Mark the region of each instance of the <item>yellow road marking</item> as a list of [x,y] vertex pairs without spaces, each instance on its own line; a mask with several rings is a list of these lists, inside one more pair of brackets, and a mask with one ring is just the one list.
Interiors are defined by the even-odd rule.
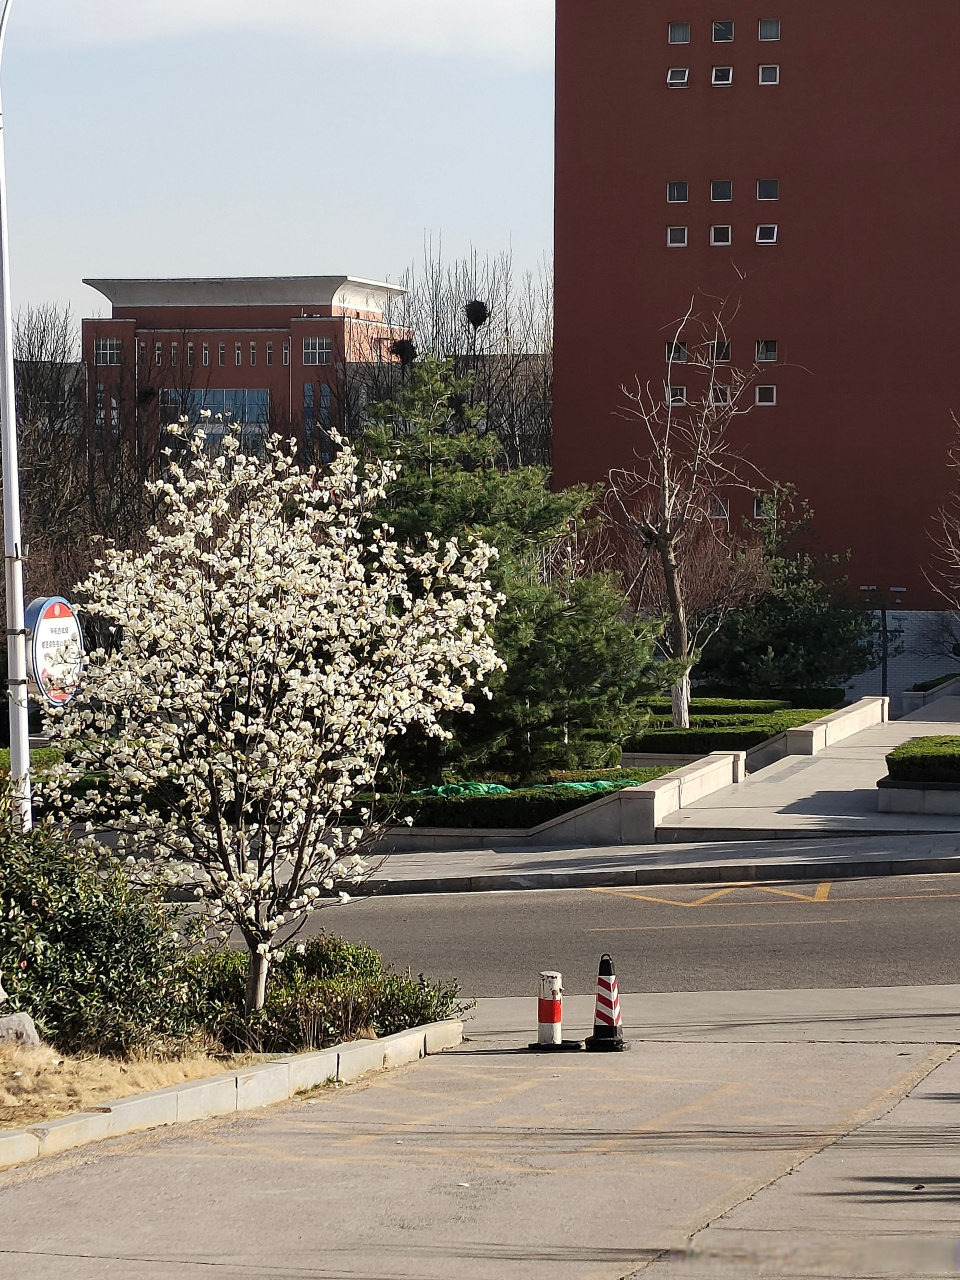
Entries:
[[707,905],[727,896],[742,888],[749,888],[757,892],[794,899],[805,902],[828,902],[832,882],[826,881],[820,883],[813,895],[784,890],[751,882],[740,882],[702,896],[691,902],[678,901],[658,896],[615,889],[599,888],[590,888],[590,892],[605,894],[622,898],[630,898],[662,905],[669,905],[685,908],[694,908]]
[[785,920],[770,922],[758,922],[754,923],[734,922],[703,924],[686,924],[631,926],[623,926],[613,925],[587,928],[582,932],[614,932],[687,930],[696,929],[752,929],[768,927],[788,927],[821,926],[845,923],[850,923],[849,919],[838,919],[831,918],[816,920]]

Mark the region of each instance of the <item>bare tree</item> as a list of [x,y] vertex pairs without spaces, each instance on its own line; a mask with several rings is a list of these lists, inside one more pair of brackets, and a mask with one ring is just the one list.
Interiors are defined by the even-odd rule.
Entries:
[[476,429],[496,435],[508,466],[551,464],[553,356],[553,270],[546,262],[537,273],[527,272],[518,278],[509,252],[481,259],[477,253],[449,264],[427,243],[421,268],[408,270],[400,281],[407,293],[388,302],[382,326],[368,336],[367,358],[345,364],[338,418],[349,435],[362,424],[364,404],[392,399],[417,355],[429,353],[450,363],[456,376],[473,380],[472,403],[484,409]]
[[764,479],[731,448],[730,425],[752,407],[749,394],[758,370],[733,367],[722,307],[708,319],[696,315],[693,302],[668,341],[667,379],[660,387],[638,381],[633,392],[623,388],[628,401],[620,416],[639,429],[634,465],[610,472],[604,505],[611,522],[614,552],[631,597],[640,610],[659,613],[668,619],[661,643],[665,656],[676,667],[672,695],[674,725],[689,728],[690,674],[700,649],[731,609],[742,607],[760,595],[766,578],[762,549],[756,536],[739,536],[730,526],[730,493],[736,489],[756,489]]

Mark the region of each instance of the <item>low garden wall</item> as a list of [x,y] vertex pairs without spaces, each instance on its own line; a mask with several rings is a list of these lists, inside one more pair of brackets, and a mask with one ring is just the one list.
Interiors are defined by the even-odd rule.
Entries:
[[549,847],[587,845],[613,846],[655,843],[656,829],[665,817],[686,805],[742,780],[745,775],[745,752],[717,752],[638,787],[626,787],[527,830],[395,828],[381,840],[377,853],[454,850],[523,844]]
[[945,697],[955,697],[960,696],[960,676],[947,677],[942,683],[936,685],[931,689],[905,691],[901,696],[901,709],[904,716],[936,701]]
[[878,782],[878,811],[886,813],[921,814],[955,816],[960,815],[960,738],[952,735],[923,735],[902,744],[887,756],[888,776]]

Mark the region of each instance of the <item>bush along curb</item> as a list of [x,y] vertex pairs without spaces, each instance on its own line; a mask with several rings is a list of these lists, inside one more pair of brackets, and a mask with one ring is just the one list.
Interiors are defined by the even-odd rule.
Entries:
[[461,1044],[463,1037],[463,1021],[453,1019],[409,1029],[377,1040],[361,1040],[310,1053],[289,1056],[159,1090],[134,1095],[82,1112],[17,1130],[0,1131],[0,1171],[43,1157],[55,1155],[90,1143],[172,1125],[228,1115],[286,1101],[300,1093],[330,1082],[353,1083],[368,1073],[404,1065]]

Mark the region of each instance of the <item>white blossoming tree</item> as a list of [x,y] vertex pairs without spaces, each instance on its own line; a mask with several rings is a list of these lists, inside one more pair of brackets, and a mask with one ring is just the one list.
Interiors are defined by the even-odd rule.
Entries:
[[228,434],[214,455],[201,435],[182,427],[183,449],[154,488],[167,513],[141,552],[108,549],[77,593],[78,602],[113,635],[111,645],[90,654],[83,683],[74,701],[54,716],[50,728],[66,749],[66,762],[51,788],[60,814],[110,832],[143,870],[159,867],[189,883],[221,937],[237,928],[250,950],[247,1010],[262,1006],[270,958],[341,883],[361,880],[366,871],[359,853],[377,829],[368,810],[350,810],[351,797],[372,787],[387,741],[414,724],[440,735],[439,713],[472,709],[464,694],[499,665],[488,631],[498,605],[485,574],[495,552],[486,545],[431,544],[422,555],[399,546],[371,514],[393,472],[389,463],[365,464],[346,446],[326,468],[300,467],[279,438],[267,441],[262,456],[244,456],[237,434]]

